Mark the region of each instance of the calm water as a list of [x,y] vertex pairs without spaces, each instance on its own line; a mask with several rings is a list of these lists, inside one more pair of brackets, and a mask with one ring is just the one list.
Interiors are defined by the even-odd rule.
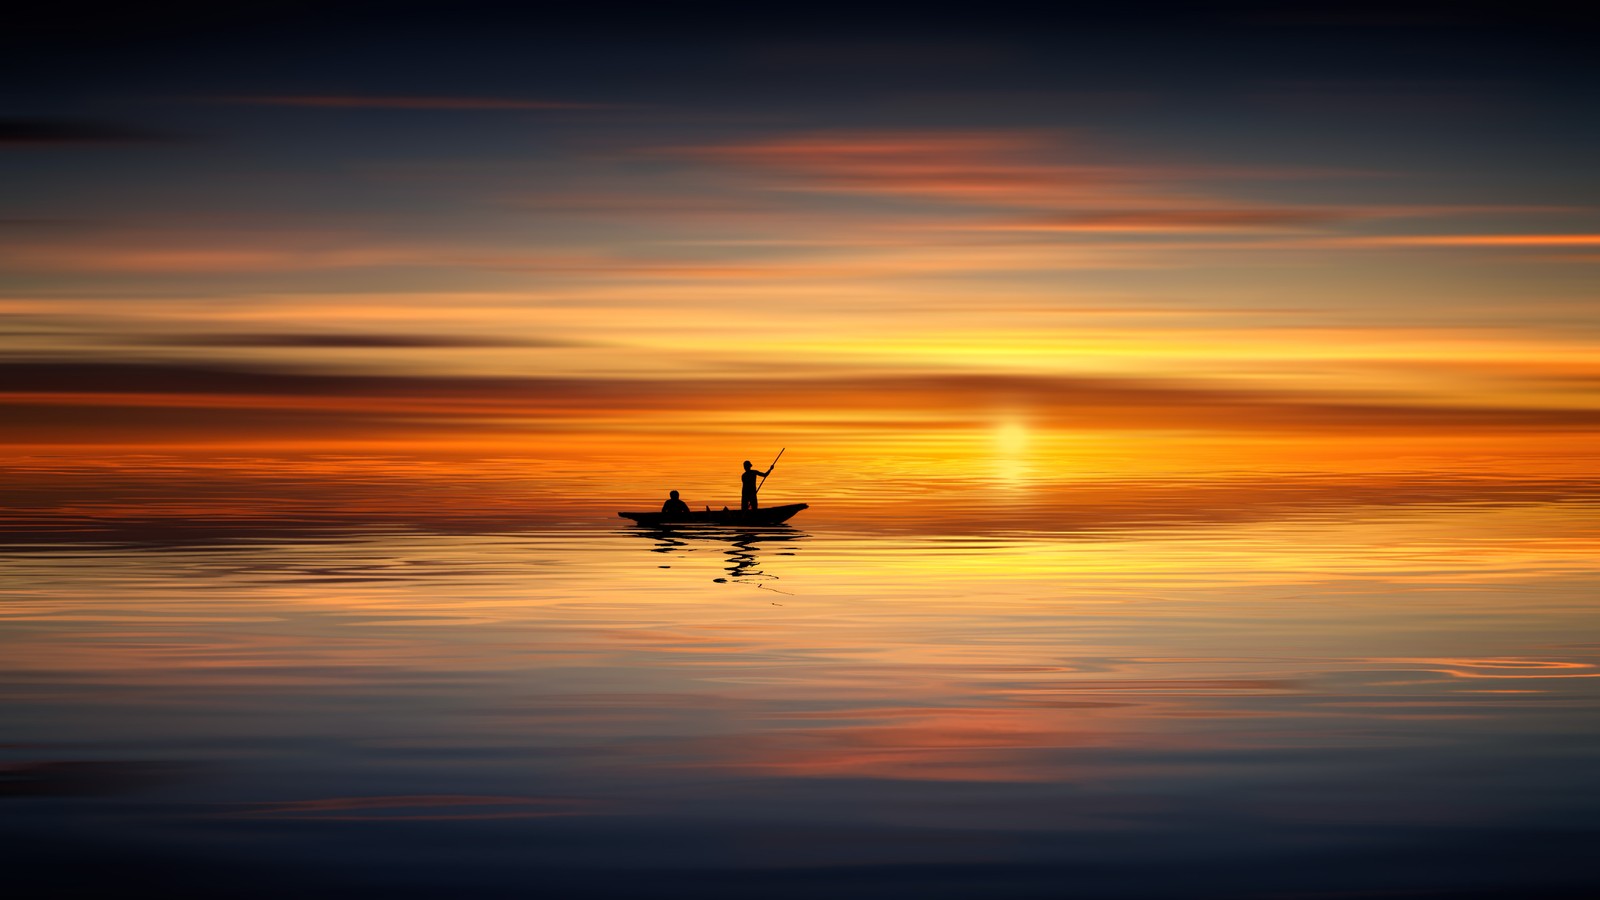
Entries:
[[11,877],[36,885],[197,893],[584,896],[1578,896],[1600,887],[1591,852],[1600,833],[1600,506],[1587,501],[1417,505],[1178,527],[970,534],[851,531],[803,513],[789,529],[671,533],[625,528],[599,518],[532,530],[440,534],[394,527],[208,541],[14,543],[4,549],[0,639],[0,822]]

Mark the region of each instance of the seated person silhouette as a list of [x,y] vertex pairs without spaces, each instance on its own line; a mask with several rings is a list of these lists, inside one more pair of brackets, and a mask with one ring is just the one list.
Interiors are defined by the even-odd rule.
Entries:
[[764,477],[769,474],[770,469],[766,472],[753,469],[751,461],[747,460],[743,463],[744,471],[741,475],[742,482],[741,511],[758,509],[757,491],[758,490],[757,477]]
[[679,491],[671,490],[669,499],[663,504],[662,514],[687,518],[690,514],[690,509],[686,503],[680,499]]

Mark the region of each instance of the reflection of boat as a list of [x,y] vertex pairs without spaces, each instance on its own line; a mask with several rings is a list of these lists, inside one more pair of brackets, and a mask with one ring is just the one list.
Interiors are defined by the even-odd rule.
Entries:
[[717,525],[750,526],[776,525],[786,521],[800,511],[808,508],[808,504],[798,503],[750,510],[722,510],[690,511],[687,515],[656,512],[619,512],[619,516],[630,519],[641,525],[662,526],[681,524],[688,525]]
[[[808,534],[789,525],[731,527],[690,523],[670,523],[622,530],[618,532],[652,540],[655,544],[651,552],[687,560],[686,554],[702,548],[707,543],[718,545],[720,554],[725,558],[723,568],[727,575],[712,580],[719,582],[754,583],[761,588],[774,589],[761,582],[777,580],[779,576],[761,569],[761,557],[795,557],[799,542],[809,538]],[[672,569],[675,565],[661,565]]]

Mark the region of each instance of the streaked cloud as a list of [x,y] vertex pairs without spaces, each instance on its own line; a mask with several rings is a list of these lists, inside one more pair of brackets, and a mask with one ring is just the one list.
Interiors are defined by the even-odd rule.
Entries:
[[604,104],[565,101],[477,96],[425,96],[337,94],[297,94],[293,95],[244,95],[219,98],[218,102],[246,105],[275,106],[333,109],[426,110],[451,111],[542,111],[598,109],[611,108]]
[[[283,414],[339,417],[342,430],[359,429],[360,419],[387,424],[405,418],[420,435],[430,421],[449,429],[474,422],[483,429],[556,426],[569,429],[629,421],[644,429],[681,419],[713,425],[723,419],[780,423],[822,435],[835,430],[900,428],[930,431],[987,428],[996,410],[1020,410],[1039,427],[1071,430],[1154,431],[1186,430],[1279,432],[1288,434],[1359,433],[1600,431],[1600,406],[1541,407],[1414,401],[1328,392],[1256,389],[1109,377],[939,374],[893,376],[768,378],[426,377],[167,364],[34,362],[0,364],[0,397],[21,441],[40,441],[68,409],[189,410],[196,423],[212,420],[225,408],[238,428],[256,410],[276,429]],[[73,430],[98,429],[87,416]],[[127,426],[100,419],[110,431]]]
[[[1126,161],[1086,138],[1051,131],[987,129],[967,131],[854,131],[804,132],[674,149],[670,155],[747,174],[757,191],[817,193],[853,198],[895,200],[917,205],[909,209],[880,206],[842,221],[857,226],[874,221],[887,230],[943,230],[951,233],[1178,236],[1218,233],[1328,233],[1335,240],[1370,223],[1411,218],[1458,220],[1496,216],[1580,214],[1584,207],[1530,204],[1262,203],[1240,185],[1368,178],[1385,174],[1265,165],[1256,167]],[[997,210],[1026,210],[1025,214],[996,219],[991,216]],[[1272,251],[1275,244],[1255,244],[1247,249]]]
[[787,189],[916,197],[968,204],[1020,205],[1034,207],[1068,199],[1091,198],[1126,189],[1127,184],[1151,181],[1150,173],[1114,165],[1092,163],[1077,154],[1066,153],[1059,140],[1035,131],[1003,131],[847,132],[800,134],[718,145],[676,148],[673,155],[757,170],[788,179]]
[[35,147],[143,143],[173,140],[172,136],[145,129],[113,123],[91,120],[44,118],[0,118],[0,147]]
[[1104,233],[1132,232],[1155,233],[1210,231],[1274,231],[1322,226],[1343,222],[1355,217],[1354,212],[1333,209],[1257,208],[1191,209],[1154,209],[1086,211],[1063,215],[1000,223],[970,226],[977,230]]
[[1337,246],[1406,248],[1413,247],[1538,249],[1543,248],[1577,248],[1600,247],[1600,233],[1579,233],[1575,234],[1442,234],[1365,236],[1344,238],[1332,243]]
[[415,349],[509,347],[569,347],[579,345],[568,341],[461,335],[372,333],[271,333],[238,332],[234,333],[182,334],[151,336],[140,341],[149,345],[184,347],[298,348],[317,349]]
[[156,274],[233,273],[272,271],[414,266],[437,257],[439,249],[391,244],[387,246],[307,235],[264,239],[246,234],[200,236],[150,235],[101,236],[59,241],[15,241],[0,250],[0,261],[14,271],[53,271]]
[[531,797],[492,795],[385,795],[380,796],[338,797],[253,804],[230,814],[238,817],[353,822],[386,821],[472,821],[578,815],[591,811],[596,804],[591,801],[562,797]]

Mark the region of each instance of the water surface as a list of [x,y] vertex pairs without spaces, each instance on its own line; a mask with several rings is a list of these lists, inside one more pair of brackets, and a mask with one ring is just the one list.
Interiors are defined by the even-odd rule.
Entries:
[[1600,626],[1594,502],[1500,501],[1282,510],[1244,520],[1033,531],[848,527],[808,511],[786,529],[664,531],[624,527],[599,515],[531,528],[439,530],[392,525],[134,541],[39,531],[4,548],[0,641],[0,830],[22,883],[108,890],[128,881],[174,893],[619,896],[1581,896],[1600,886],[1588,857],[1600,830]]

